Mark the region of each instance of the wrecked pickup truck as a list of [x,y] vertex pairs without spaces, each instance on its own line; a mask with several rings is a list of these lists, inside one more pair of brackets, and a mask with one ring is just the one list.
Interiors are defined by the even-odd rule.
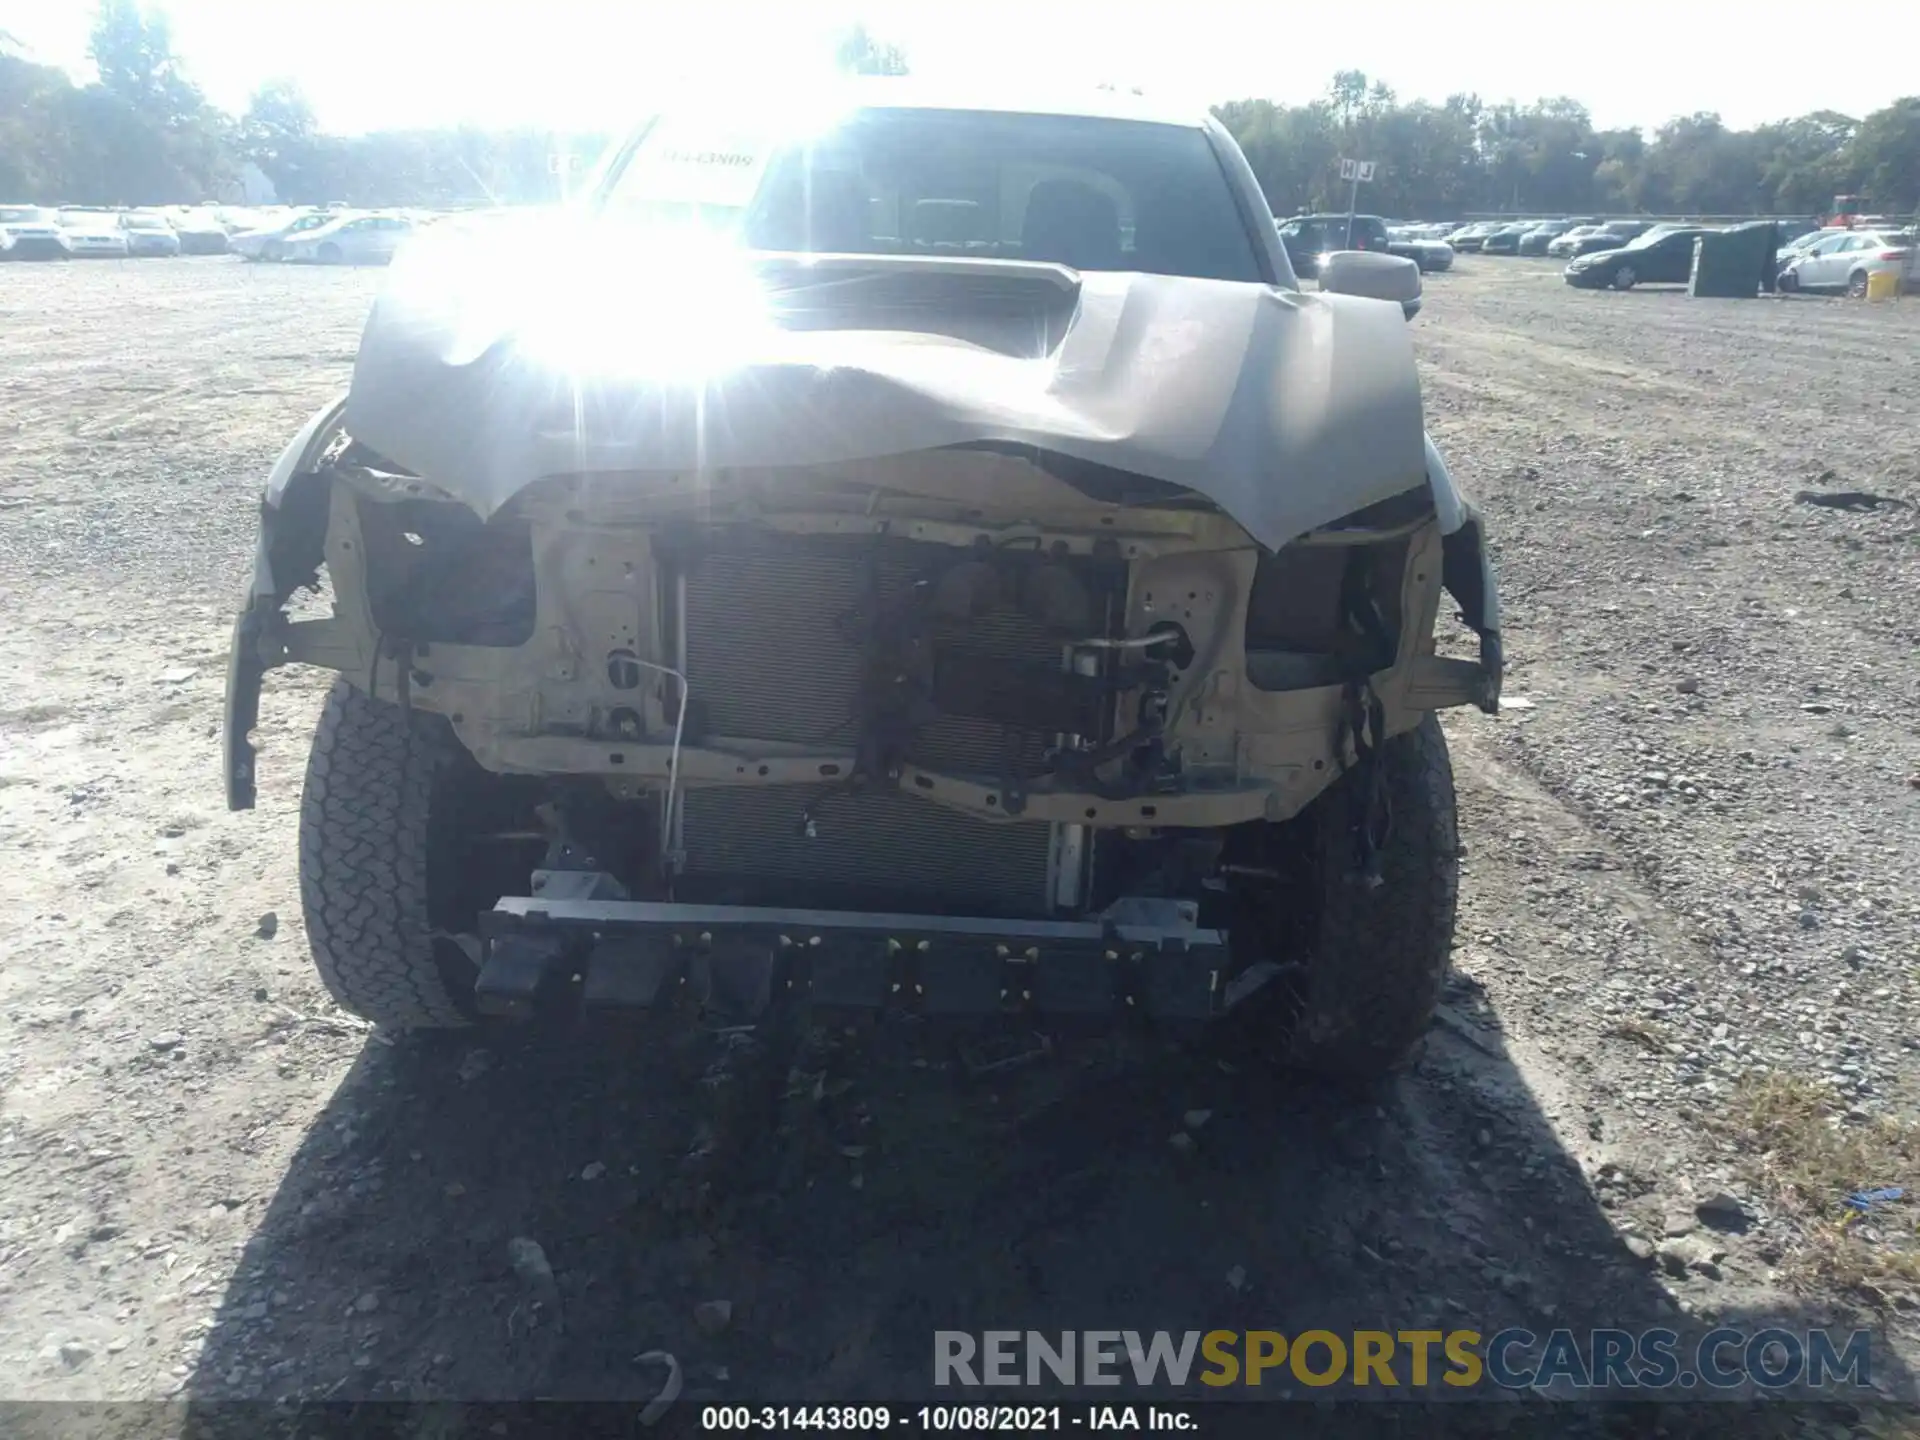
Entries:
[[[1426,435],[1408,323],[1420,295],[1415,266],[1390,256],[1338,256],[1314,294],[1298,287],[1248,163],[1218,123],[1107,93],[1085,106],[983,109],[878,80],[802,130],[669,115],[614,149],[577,214],[438,226],[403,249],[367,323],[348,393],[295,437],[267,482],[253,585],[234,632],[225,727],[229,805],[252,805],[262,675],[290,662],[338,671],[313,740],[299,820],[304,919],[321,976],[341,1005],[386,1027],[438,1027],[577,1006],[694,1006],[749,1022],[780,1005],[832,1016],[902,1010],[972,1023],[1207,1023],[1259,1000],[1280,1052],[1304,1067],[1364,1075],[1393,1067],[1428,1023],[1447,969],[1457,890],[1456,806],[1438,707],[1497,709],[1501,667],[1497,603],[1480,524]],[[1455,657],[1435,644],[1445,590],[1464,625]]]

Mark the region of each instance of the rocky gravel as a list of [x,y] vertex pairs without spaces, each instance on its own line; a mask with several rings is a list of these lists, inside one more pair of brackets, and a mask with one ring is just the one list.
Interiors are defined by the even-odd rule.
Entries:
[[[1713,1097],[1744,1076],[1779,1067],[1815,1075],[1852,1107],[1913,1109],[1920,1079],[1920,892],[1914,862],[1920,843],[1920,519],[1920,365],[1912,306],[1872,309],[1824,300],[1693,302],[1678,292],[1566,294],[1548,268],[1526,265],[1475,311],[1492,329],[1431,327],[1423,347],[1433,424],[1463,478],[1494,514],[1514,671],[1509,693],[1530,702],[1501,727],[1491,752],[1542,785],[1617,849],[1659,911],[1644,926],[1569,928],[1563,943],[1606,962],[1588,1002],[1643,1058],[1646,1092],[1662,1102]],[[1810,504],[1797,495],[1863,492],[1886,502],[1858,512]],[[1540,877],[1558,901],[1579,908],[1586,886]]]
[[[1843,1230],[1844,1190],[1920,1186],[1908,1142],[1920,1088],[1920,305],[1569,291],[1548,266],[1465,256],[1414,323],[1433,431],[1495,537],[1512,667],[1503,716],[1448,715],[1467,849],[1454,982],[1425,1054],[1404,1078],[1366,1097],[1328,1091],[1232,1058],[1129,1040],[1054,1044],[1031,1063],[972,1080],[953,1055],[889,1030],[861,1049],[816,1035],[795,1055],[778,1111],[722,1193],[689,1206],[678,1186],[722,1039],[617,1030],[438,1043],[381,1036],[329,1006],[305,955],[294,869],[294,807],[320,680],[279,671],[263,706],[261,808],[235,816],[221,808],[217,730],[229,614],[247,573],[259,484],[285,438],[344,381],[376,275],[192,261],[7,268],[0,276],[0,654],[11,681],[0,708],[0,1392],[13,1398],[652,1398],[677,1375],[681,1399],[923,1396],[934,1328],[1344,1328],[1863,1323],[1876,1329],[1879,1383],[1912,1396],[1914,1200],[1876,1200]],[[1797,1434],[1893,1434],[1880,1414],[1850,1405],[1773,1413]],[[1907,502],[1815,504],[1800,492]]]

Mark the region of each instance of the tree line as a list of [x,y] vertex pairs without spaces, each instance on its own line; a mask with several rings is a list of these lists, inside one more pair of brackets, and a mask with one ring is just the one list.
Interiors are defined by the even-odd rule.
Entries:
[[[1345,208],[1348,194],[1337,173],[1342,156],[1376,162],[1360,208],[1397,217],[1450,218],[1472,213],[1824,214],[1837,194],[1863,194],[1876,211],[1920,212],[1920,95],[1857,118],[1828,110],[1739,131],[1709,112],[1674,118],[1649,136],[1636,129],[1597,130],[1583,104],[1561,97],[1520,106],[1457,93],[1440,102],[1400,100],[1389,86],[1353,70],[1337,73],[1324,95],[1304,105],[1238,99],[1215,110],[1242,146],[1276,213]],[[239,117],[210,104],[175,56],[165,11],[137,0],[100,0],[90,39],[98,81],[76,86],[62,69],[30,63],[0,31],[0,199],[89,204],[159,204],[235,197],[248,167],[257,167],[282,202],[438,205],[553,201],[605,146],[608,136],[468,128],[325,134],[297,85],[281,80],[262,85]],[[843,69],[898,74],[908,68],[902,52],[855,26],[838,47]]]
[[1824,215],[1838,195],[1861,195],[1872,210],[1902,214],[1920,213],[1920,94],[1857,118],[1827,110],[1740,131],[1709,112],[1673,118],[1648,136],[1636,129],[1597,130],[1585,106],[1567,97],[1495,105],[1469,93],[1403,103],[1388,86],[1356,70],[1338,72],[1323,96],[1302,106],[1247,99],[1218,106],[1216,113],[1241,144],[1277,213],[1347,208],[1350,190],[1338,177],[1341,157],[1375,161],[1374,180],[1362,190],[1361,209],[1391,216],[1449,218],[1471,213],[1557,214]]
[[[0,31],[0,199],[54,203],[142,205],[240,198],[248,166],[257,167],[282,202],[371,205],[534,202],[559,198],[570,173],[579,173],[607,143],[604,135],[565,136],[537,130],[487,131],[470,127],[339,136],[323,133],[298,86],[279,80],[262,85],[239,117],[219,109],[190,81],[174,51],[165,11],[130,0],[99,0],[89,48],[100,78],[93,84],[75,85],[63,70],[25,60],[16,41]],[[555,165],[555,155],[572,155],[577,165]]]

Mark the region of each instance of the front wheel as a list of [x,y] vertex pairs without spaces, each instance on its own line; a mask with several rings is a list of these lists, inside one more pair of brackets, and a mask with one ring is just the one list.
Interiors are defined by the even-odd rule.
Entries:
[[[1446,741],[1436,716],[1428,712],[1417,728],[1383,743],[1375,761],[1382,767],[1376,813],[1363,816],[1354,776],[1338,781],[1316,804],[1317,930],[1309,950],[1302,1002],[1290,1036],[1289,1059],[1296,1065],[1325,1073],[1363,1078],[1386,1074],[1404,1062],[1431,1022],[1449,967],[1457,904],[1459,851],[1454,781]],[[1382,884],[1370,889],[1351,864],[1357,825],[1374,826]]]
[[1614,274],[1612,280],[1612,286],[1617,290],[1623,291],[1630,290],[1637,281],[1637,274],[1631,266],[1621,266]]
[[[1279,963],[1282,975],[1273,982],[1274,1005],[1261,1001],[1251,1012],[1259,1049],[1294,1068],[1350,1079],[1376,1079],[1393,1072],[1409,1057],[1430,1023],[1448,973],[1457,905],[1459,850],[1453,777],[1444,735],[1430,712],[1415,729],[1383,742],[1373,762],[1381,767],[1370,800],[1356,772],[1336,781],[1306,812],[1285,824],[1253,826],[1235,857],[1267,878],[1239,892],[1234,935],[1248,957]],[[1364,823],[1372,839],[1380,883],[1369,886],[1358,861],[1359,830]]]
[[1784,293],[1796,293],[1800,288],[1800,281],[1796,271],[1788,270],[1781,273],[1776,280],[1777,288]]
[[474,1019],[475,953],[459,939],[475,932],[478,914],[505,893],[516,857],[486,842],[490,832],[521,822],[508,783],[484,770],[464,750],[445,718],[369,697],[341,679],[328,694],[310,753],[299,818],[299,868],[303,914],[316,968],[329,993],[341,1006],[379,1025],[399,1029],[459,1027]]

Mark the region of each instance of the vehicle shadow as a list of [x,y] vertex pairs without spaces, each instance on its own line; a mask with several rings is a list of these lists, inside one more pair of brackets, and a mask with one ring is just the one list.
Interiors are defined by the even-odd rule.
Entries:
[[[705,1204],[678,1189],[710,1093],[698,1047],[595,1022],[513,1039],[371,1041],[302,1147],[236,1271],[186,1394],[201,1405],[235,1398],[501,1401],[552,1398],[646,1402],[663,1387],[667,1351],[682,1373],[680,1412],[704,1402],[968,1401],[985,1394],[933,1385],[935,1330],[1431,1330],[1708,1328],[1705,1319],[1678,1316],[1653,1262],[1629,1253],[1607,1211],[1656,1177],[1581,1174],[1504,1050],[1495,1016],[1438,1028],[1417,1065],[1393,1083],[1359,1094],[1266,1073],[1259,1064],[1134,1037],[1062,1044],[979,1076],[905,1023],[856,1045],[838,1031],[794,1053],[766,1128],[745,1136],[741,1169]],[[1278,1367],[1236,1399],[1325,1398]],[[1811,1316],[1720,1310],[1714,1323],[1807,1329]],[[1912,1393],[1877,1346],[1875,1381]],[[1065,1395],[1057,1388],[992,1393],[1001,1402]],[[1131,1388],[1076,1393],[1103,1402],[1143,1398]],[[1219,1396],[1189,1379],[1188,1396]]]

